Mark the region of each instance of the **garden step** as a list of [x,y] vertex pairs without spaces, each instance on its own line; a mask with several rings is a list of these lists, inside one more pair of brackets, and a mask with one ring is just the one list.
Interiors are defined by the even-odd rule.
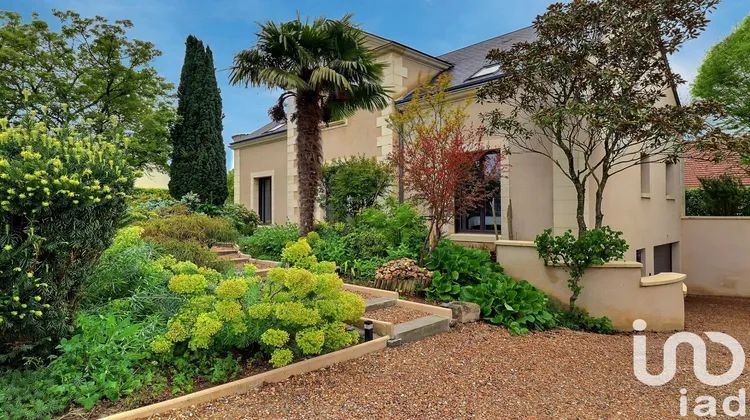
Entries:
[[212,248],[211,251],[219,255],[237,254],[239,253],[236,249],[230,248]]
[[238,258],[249,258],[237,252],[233,252],[235,253],[227,254],[220,254],[219,253],[218,258],[222,260],[232,260]]
[[373,311],[379,309],[396,305],[398,298],[388,297],[377,297],[373,298],[365,299],[366,311]]
[[250,262],[250,258],[245,256],[235,256],[237,257],[228,258],[224,258],[224,260],[236,263],[248,263]]
[[393,329],[394,335],[392,338],[398,340],[402,343],[413,342],[430,336],[449,331],[451,320],[452,319],[436,315],[430,315],[405,322],[396,324]]

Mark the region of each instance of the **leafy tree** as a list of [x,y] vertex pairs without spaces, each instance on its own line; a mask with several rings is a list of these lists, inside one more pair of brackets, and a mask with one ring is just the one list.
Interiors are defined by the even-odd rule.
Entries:
[[[433,82],[427,81],[415,90],[411,100],[404,105],[400,112],[392,114],[389,121],[400,140],[399,146],[390,158],[399,169],[401,185],[410,193],[410,198],[426,210],[429,226],[430,252],[437,246],[446,224],[457,214],[462,214],[484,202],[488,196],[485,176],[478,176],[477,168],[487,148],[483,140],[484,129],[471,127],[467,123],[468,114],[465,112],[468,102],[453,107],[446,98],[450,77],[442,74]],[[498,161],[492,168],[484,168],[491,179],[499,178],[501,168]]]
[[310,23],[298,19],[282,23],[268,22],[261,24],[256,46],[238,53],[235,57],[230,78],[231,83],[282,89],[278,102],[268,113],[276,121],[285,121],[284,101],[288,98],[294,98],[296,111],[289,117],[292,122],[296,122],[297,140],[297,155],[300,209],[300,234],[305,235],[313,229],[315,207],[322,165],[321,124],[344,118],[361,109],[372,111],[387,107],[390,99],[382,84],[384,64],[377,62],[374,55],[365,44],[366,36],[351,20],[348,14],[339,20],[320,18]]
[[710,49],[699,69],[697,76],[691,88],[691,94],[698,98],[716,100],[725,106],[728,118],[724,121],[730,128],[743,131],[750,131],[750,16],[747,16],[742,22],[731,34]]
[[374,206],[378,199],[382,198],[392,182],[391,171],[387,164],[379,163],[373,158],[356,157],[348,159],[337,160],[323,167],[320,200],[321,206],[326,209],[326,214],[328,221],[345,221],[354,217],[365,208]]
[[173,150],[170,171],[169,189],[172,197],[179,198],[191,192],[198,195],[202,203],[220,205],[224,203],[228,195],[225,152],[222,134],[222,105],[211,50],[195,37],[191,35],[186,39],[186,51],[178,91],[178,120],[172,129],[171,136]]
[[162,53],[151,43],[129,38],[126,34],[133,24],[125,19],[111,22],[102,17],[84,18],[72,11],[53,11],[62,24],[59,31],[52,31],[48,24],[34,14],[30,22],[24,22],[18,14],[8,11],[0,11],[0,118],[16,121],[30,111],[35,111],[51,125],[57,126],[70,123],[77,126],[88,120],[86,127],[99,134],[116,127],[128,135],[119,137],[117,146],[125,150],[127,162],[132,166],[142,169],[151,166],[166,168],[169,154],[169,127],[174,117],[171,96],[172,85],[159,76],[151,62]]
[[699,101],[683,106],[664,104],[665,94],[684,81],[679,75],[671,71],[665,57],[677,51],[685,42],[698,36],[707,23],[706,13],[714,8],[718,0],[653,0],[575,0],[569,3],[556,3],[534,21],[536,40],[516,44],[507,49],[490,51],[487,59],[499,64],[503,77],[490,82],[480,89],[479,96],[482,101],[495,102],[503,106],[485,115],[485,121],[492,131],[506,136],[510,152],[516,151],[536,153],[546,157],[571,181],[576,190],[578,235],[588,229],[584,215],[588,185],[595,190],[595,226],[601,228],[604,216],[602,206],[605,189],[611,177],[641,163],[663,162],[673,159],[691,138],[716,134],[714,130],[707,130],[707,118],[720,110],[716,105]]
[[227,171],[227,202],[233,202],[234,200],[234,181],[235,173],[234,169],[232,169]]
[[686,214],[690,216],[750,216],[750,189],[743,186],[741,180],[730,175],[725,174],[715,178],[703,178],[699,179],[701,186],[700,188],[686,191]]

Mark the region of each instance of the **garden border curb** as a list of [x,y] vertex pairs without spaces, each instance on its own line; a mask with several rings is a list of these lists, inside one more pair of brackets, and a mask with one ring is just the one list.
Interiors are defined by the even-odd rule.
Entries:
[[247,392],[266,383],[280,382],[292,376],[306,373],[334,365],[338,363],[348,361],[385,348],[390,337],[385,336],[370,341],[286,366],[234,381],[164,401],[103,417],[110,420],[125,419],[139,419],[173,410],[207,402],[220,398]]

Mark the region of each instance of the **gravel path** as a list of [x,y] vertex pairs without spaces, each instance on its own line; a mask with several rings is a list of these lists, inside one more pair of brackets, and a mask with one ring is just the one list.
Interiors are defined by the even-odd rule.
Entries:
[[382,308],[366,312],[365,317],[376,320],[393,323],[394,324],[405,322],[430,315],[430,313],[424,312],[401,306],[391,306]]
[[[167,417],[178,418],[398,418],[641,418],[674,418],[679,416],[680,388],[686,388],[692,402],[699,395],[712,395],[718,399],[737,393],[739,388],[750,387],[750,372],[746,372],[733,384],[713,389],[699,383],[692,373],[691,353],[686,346],[680,346],[678,372],[673,381],[661,387],[652,388],[638,382],[632,372],[632,340],[630,334],[607,336],[560,330],[515,337],[509,335],[506,330],[481,323],[455,327],[449,332],[413,343],[368,355],[362,358],[261,388],[255,391],[172,413]],[[688,298],[686,304],[688,331],[721,331],[731,334],[750,351],[750,300],[719,298]],[[729,366],[729,351],[712,343],[708,348],[709,372],[722,374]],[[669,334],[649,334],[649,364],[651,373],[661,372],[661,348]]]

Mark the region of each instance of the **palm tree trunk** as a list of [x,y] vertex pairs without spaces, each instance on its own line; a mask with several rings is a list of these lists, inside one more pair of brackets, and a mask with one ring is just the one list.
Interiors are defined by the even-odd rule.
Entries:
[[303,236],[313,230],[316,200],[319,182],[321,177],[322,157],[321,131],[320,124],[322,115],[317,95],[297,95],[297,156],[298,182],[300,205],[300,235]]

